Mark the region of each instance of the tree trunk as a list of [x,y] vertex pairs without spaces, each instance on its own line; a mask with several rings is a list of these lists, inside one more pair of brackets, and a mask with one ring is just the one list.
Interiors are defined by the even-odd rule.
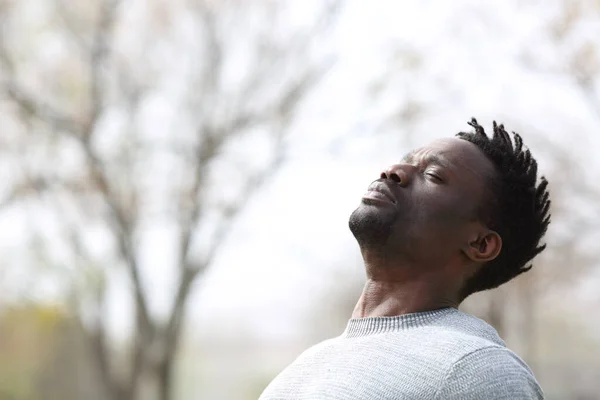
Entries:
[[156,373],[157,373],[158,395],[158,400],[169,400],[172,398],[173,364],[173,359],[172,355],[167,355],[164,360],[159,363]]

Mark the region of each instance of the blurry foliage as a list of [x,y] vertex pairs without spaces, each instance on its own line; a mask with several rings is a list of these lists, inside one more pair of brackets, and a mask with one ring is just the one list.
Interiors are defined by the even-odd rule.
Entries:
[[36,371],[48,358],[48,353],[52,346],[57,322],[61,316],[56,310],[47,309],[43,307],[29,307],[22,309],[6,309],[0,315],[0,359],[0,397],[10,399],[34,399],[34,380]]
[[82,342],[83,338],[82,331],[63,309],[48,305],[26,304],[15,307],[5,308],[0,314],[0,388],[0,398],[8,400],[57,400],[100,399],[101,390],[93,382],[97,382],[89,368],[89,357]]

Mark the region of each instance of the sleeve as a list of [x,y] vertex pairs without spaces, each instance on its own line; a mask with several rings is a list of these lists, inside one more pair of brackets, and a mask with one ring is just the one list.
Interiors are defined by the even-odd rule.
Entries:
[[471,352],[454,363],[448,372],[435,397],[435,400],[543,400],[543,393],[532,372],[523,361],[508,349],[500,347],[488,347]]

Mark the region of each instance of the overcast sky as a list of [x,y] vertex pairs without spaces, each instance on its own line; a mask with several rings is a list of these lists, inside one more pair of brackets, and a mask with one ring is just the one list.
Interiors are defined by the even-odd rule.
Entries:
[[[340,59],[314,109],[303,114],[298,127],[304,134],[298,139],[299,149],[273,182],[253,202],[230,237],[229,244],[194,296],[190,308],[195,320],[261,317],[258,325],[278,331],[296,327],[285,322],[286,313],[296,313],[310,294],[307,288],[319,289],[344,276],[344,271],[355,274],[360,255],[347,226],[347,220],[368,184],[377,177],[381,168],[398,160],[409,147],[423,145],[434,138],[448,136],[467,128],[466,121],[473,115],[490,127],[492,119],[506,122],[508,129],[521,131],[527,143],[528,128],[570,146],[574,153],[591,154],[600,147],[600,136],[589,134],[599,122],[568,78],[534,71],[518,62],[528,47],[551,65],[556,51],[548,45],[543,28],[554,11],[548,2],[530,2],[528,7],[517,1],[454,1],[382,1],[362,2],[354,1],[346,10],[336,39]],[[404,77],[401,69],[389,80],[388,92],[372,106],[365,105],[365,88],[369,82],[394,68],[390,55],[393,48],[408,46],[424,54],[423,71]],[[427,105],[426,115],[412,128],[410,143],[402,142],[402,129],[378,129],[378,123],[388,117],[398,105],[412,96]],[[326,148],[327,139],[352,131],[342,151],[332,156]],[[585,160],[597,172],[599,161]],[[540,158],[540,170],[544,170],[544,158]],[[357,121],[363,129],[356,135]],[[323,109],[329,112],[325,115],[316,112]],[[576,136],[582,143],[573,143]]]
[[[600,148],[600,135],[589,135],[600,124],[568,77],[528,68],[521,61],[525,53],[534,55],[544,66],[556,63],[561,53],[547,43],[544,26],[555,12],[553,2],[489,1],[350,1],[342,14],[332,45],[337,55],[337,62],[320,89],[298,116],[289,158],[283,167],[252,201],[235,226],[211,269],[196,284],[188,309],[191,329],[197,326],[252,329],[269,337],[285,337],[297,328],[296,322],[315,292],[327,289],[337,280],[354,278],[361,273],[358,249],[347,227],[348,218],[369,183],[378,177],[380,169],[396,161],[413,146],[420,146],[437,137],[449,136],[467,128],[466,123],[473,115],[489,127],[493,118],[506,122],[508,130],[519,130],[527,140],[528,130],[569,145],[583,156]],[[148,232],[142,263],[147,272],[152,308],[162,313],[168,304],[165,288],[173,283],[167,227]],[[16,212],[2,214],[0,226],[0,247],[5,252],[18,246],[24,235],[20,230],[24,217]],[[123,304],[126,300],[123,281],[111,290],[111,321],[115,333],[127,331],[131,318]],[[410,126],[383,124],[404,104],[410,101],[422,104],[424,114]],[[407,71],[394,54],[400,49],[420,54],[422,61],[419,70]],[[368,97],[374,82],[382,82],[376,97]],[[598,171],[600,160],[587,160],[590,171]],[[540,158],[540,168],[553,161]],[[169,111],[155,113],[169,119]]]

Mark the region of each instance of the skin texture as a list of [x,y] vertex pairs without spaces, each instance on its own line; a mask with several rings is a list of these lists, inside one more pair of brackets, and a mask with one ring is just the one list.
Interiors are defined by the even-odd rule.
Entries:
[[457,138],[439,139],[405,156],[402,161],[385,169],[377,180],[370,185],[359,206],[350,216],[349,225],[360,247],[367,274],[367,281],[352,318],[399,315],[448,307],[458,307],[461,301],[459,291],[466,279],[474,274],[484,263],[493,259],[499,254],[502,246],[501,236],[487,227],[479,217],[483,205],[494,204],[488,189],[496,174],[493,164],[474,144]]

